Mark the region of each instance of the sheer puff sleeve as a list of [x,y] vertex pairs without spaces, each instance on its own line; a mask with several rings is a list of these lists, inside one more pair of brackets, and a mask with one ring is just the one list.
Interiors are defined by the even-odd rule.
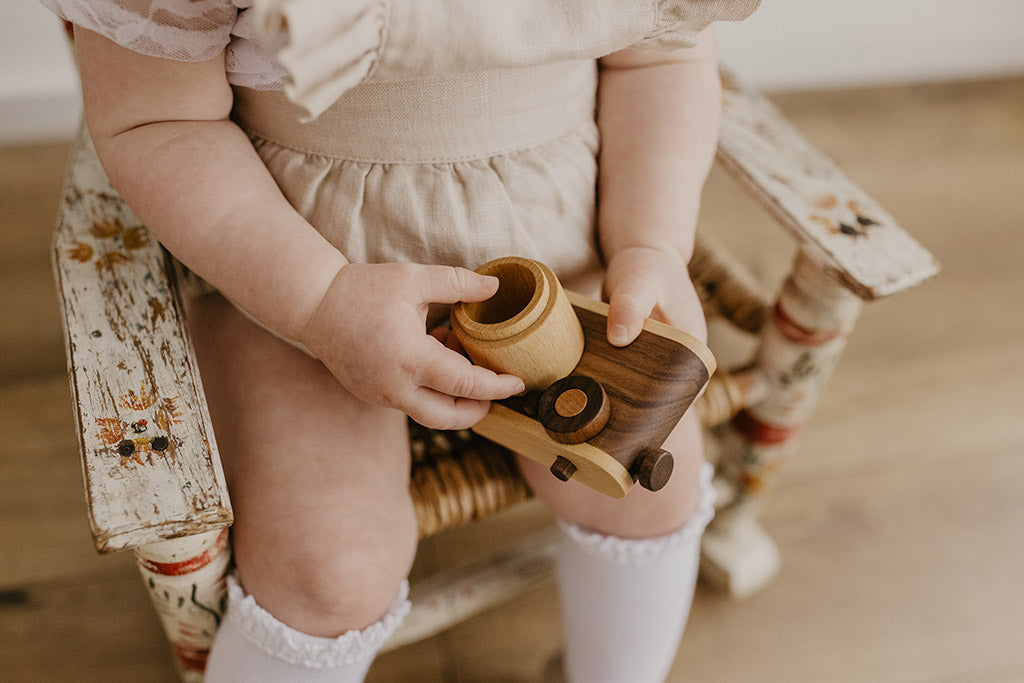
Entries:
[[43,5],[64,19],[99,34],[128,49],[145,55],[178,61],[193,62],[211,59],[221,52],[229,43],[238,12],[230,0],[40,0]]
[[641,50],[671,50],[695,46],[698,42],[697,35],[712,23],[718,21],[740,21],[752,14],[760,4],[761,0],[659,0],[656,4],[655,22],[652,31],[642,40],[630,47]]

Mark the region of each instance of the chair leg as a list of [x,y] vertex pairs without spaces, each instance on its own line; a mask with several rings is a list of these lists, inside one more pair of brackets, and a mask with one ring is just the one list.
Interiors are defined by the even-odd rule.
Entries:
[[197,683],[201,681],[212,642],[226,607],[226,591],[225,578],[230,565],[231,553],[228,541],[228,528],[141,546],[134,551],[139,568],[168,638],[181,679],[187,683]]
[[414,583],[410,589],[411,611],[402,625],[388,641],[382,651],[388,651],[435,635],[462,621],[493,607],[510,601],[532,589],[554,579],[556,555],[561,533],[552,527],[534,533],[515,543],[464,565],[445,570]]
[[794,437],[813,412],[863,305],[860,299],[818,267],[805,252],[800,252],[763,332],[755,363],[768,388],[764,399],[740,412],[727,427],[717,473],[721,484],[731,490],[731,499],[708,529],[703,548],[704,577],[738,597],[750,595],[771,581],[779,567],[778,551],[756,520],[759,503],[786,456],[794,449]]

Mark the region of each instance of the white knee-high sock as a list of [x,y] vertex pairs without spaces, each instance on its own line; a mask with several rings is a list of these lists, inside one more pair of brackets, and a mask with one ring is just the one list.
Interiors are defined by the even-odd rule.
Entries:
[[697,572],[701,536],[713,513],[714,494],[710,484],[712,469],[706,464],[701,472],[701,497],[696,510],[683,528],[666,536],[644,539],[625,539],[593,533],[564,521],[560,523],[564,537],[558,561],[558,578],[561,595],[565,644],[564,663],[566,679],[572,683],[652,683],[664,681],[672,664],[690,609]]
[[350,631],[336,638],[318,637],[304,634],[282,623],[260,607],[243,589],[235,577],[228,578],[228,608],[215,640],[207,666],[205,680],[209,683],[357,683],[363,680],[374,658],[385,642],[399,626],[409,611],[408,584],[404,582],[388,613],[379,621],[359,631]]

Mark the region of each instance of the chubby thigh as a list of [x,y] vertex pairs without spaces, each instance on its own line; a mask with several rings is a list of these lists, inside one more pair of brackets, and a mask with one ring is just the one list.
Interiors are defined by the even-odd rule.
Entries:
[[235,514],[232,539],[239,577],[246,591],[275,618],[302,632],[319,636],[332,636],[371,625],[387,612],[409,570],[415,553],[417,529],[408,489],[410,464],[406,417],[398,411],[366,405],[349,394],[322,364],[255,325],[218,294],[190,301],[189,322]]

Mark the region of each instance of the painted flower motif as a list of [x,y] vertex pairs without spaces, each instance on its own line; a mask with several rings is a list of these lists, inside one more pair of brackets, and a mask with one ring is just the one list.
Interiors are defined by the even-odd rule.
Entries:
[[93,224],[89,230],[90,234],[97,238],[102,239],[114,238],[121,234],[124,229],[119,220],[110,221],[106,220],[101,220]]
[[105,270],[109,272],[113,271],[115,265],[132,260],[130,256],[121,252],[116,251],[109,252],[97,258],[95,265],[97,269],[101,271]]
[[149,239],[147,230],[142,226],[136,226],[136,227],[124,230],[122,234],[122,241],[126,249],[135,250],[145,247],[149,244]]
[[130,389],[123,391],[120,396],[120,402],[123,408],[133,410],[144,410],[149,408],[156,403],[157,397],[153,394],[146,391],[144,385],[140,385],[140,389],[138,393]]
[[[144,386],[140,386],[140,391],[126,390],[119,397],[120,406],[125,410],[135,412],[148,410],[156,406],[155,414],[132,420],[132,416],[96,418],[96,423],[99,429],[98,438],[118,456],[121,466],[153,464],[154,455],[174,457],[177,443],[170,435],[171,425],[180,424],[180,412],[177,405],[178,397],[159,398],[152,392],[147,392]],[[151,429],[151,421],[158,429]]]
[[81,263],[87,262],[91,260],[94,254],[93,248],[90,245],[76,240],[75,245],[72,249],[69,249],[69,257]]
[[118,443],[124,438],[125,432],[124,424],[117,418],[97,418],[97,423],[100,429],[99,436],[102,441],[108,445],[112,446]]
[[180,424],[180,412],[177,406],[177,397],[170,397],[162,399],[156,414],[156,423],[159,428],[164,431],[169,431],[172,424]]
[[815,199],[812,203],[815,207],[831,215],[811,214],[810,220],[823,226],[834,234],[840,234],[854,238],[864,237],[873,226],[881,225],[878,221],[868,216],[866,211],[856,199],[850,199],[843,205],[835,195],[828,194]]
[[812,201],[813,205],[824,211],[829,211],[835,209],[838,204],[838,200],[832,193],[827,195],[823,195]]
[[144,226],[125,227],[119,219],[110,220],[104,219],[93,222],[87,233],[97,240],[113,241],[113,250],[100,245],[96,247],[81,241],[76,241],[74,247],[69,252],[69,257],[81,263],[91,261],[98,251],[102,253],[93,262],[98,271],[112,272],[116,265],[133,260],[130,252],[147,247],[150,243],[149,233]]

